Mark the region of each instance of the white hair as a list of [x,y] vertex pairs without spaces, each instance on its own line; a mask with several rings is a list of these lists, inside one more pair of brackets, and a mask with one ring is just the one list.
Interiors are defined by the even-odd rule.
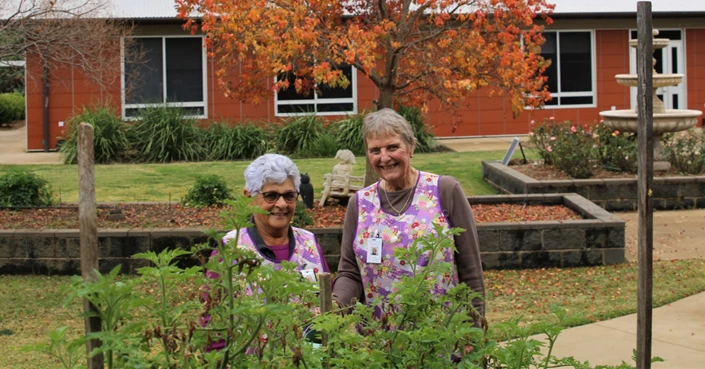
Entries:
[[265,184],[270,182],[278,184],[284,183],[289,177],[293,180],[296,192],[299,192],[300,184],[300,173],[297,167],[288,157],[277,154],[264,154],[253,161],[247,168],[244,173],[246,182],[245,189],[253,195],[260,192],[262,188]]

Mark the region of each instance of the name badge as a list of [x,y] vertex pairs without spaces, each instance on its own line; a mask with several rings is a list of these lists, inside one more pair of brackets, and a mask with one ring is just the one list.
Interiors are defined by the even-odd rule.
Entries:
[[305,279],[313,283],[317,282],[317,277],[313,269],[307,269],[299,271],[304,278]]
[[382,262],[382,238],[367,238],[367,255],[366,262],[373,264],[378,264]]

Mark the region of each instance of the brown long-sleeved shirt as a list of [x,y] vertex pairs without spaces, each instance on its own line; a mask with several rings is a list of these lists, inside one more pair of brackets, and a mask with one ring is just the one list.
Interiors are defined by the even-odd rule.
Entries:
[[[457,252],[454,256],[460,282],[467,284],[470,288],[484,296],[484,283],[475,218],[462,188],[455,178],[447,176],[442,176],[439,181],[441,206],[451,226],[467,230],[454,238]],[[352,195],[347,208],[341,245],[341,257],[333,289],[333,297],[339,304],[346,306],[352,303],[353,298],[364,301],[363,289],[361,275],[352,246],[357,228],[358,213],[357,202],[357,195]],[[415,187],[399,191],[387,192],[391,207],[386,201],[381,201],[382,206],[385,211],[392,212],[391,206],[399,210],[407,200],[410,191],[416,191]],[[484,317],[485,302],[477,299],[472,303]],[[382,199],[387,199],[382,188],[378,187]],[[412,204],[408,204],[402,211],[403,212]]]

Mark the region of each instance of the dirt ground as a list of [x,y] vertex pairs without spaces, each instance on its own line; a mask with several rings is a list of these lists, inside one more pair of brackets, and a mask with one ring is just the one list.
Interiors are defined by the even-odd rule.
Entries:
[[[705,258],[705,208],[695,210],[661,211],[654,212],[653,221],[653,232],[654,260],[692,259],[693,258]],[[638,232],[638,213],[633,211],[628,213],[612,213],[626,222],[625,241],[627,260],[636,262],[637,258]]]

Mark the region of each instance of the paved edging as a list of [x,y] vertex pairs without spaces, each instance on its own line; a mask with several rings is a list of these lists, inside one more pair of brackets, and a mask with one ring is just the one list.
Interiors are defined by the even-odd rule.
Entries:
[[[483,268],[488,269],[558,267],[567,267],[593,265],[606,265],[624,262],[625,258],[624,239],[625,223],[577,194],[539,194],[535,195],[512,195],[467,197],[470,204],[491,203],[563,204],[587,218],[582,220],[506,223],[486,223],[477,225]],[[47,230],[12,229],[0,231],[0,274],[77,274],[80,269],[80,235],[78,230],[72,229]],[[179,248],[189,250],[194,246],[208,241],[208,237],[198,228],[171,229],[152,228],[148,229],[98,229],[99,268],[103,273],[121,263],[123,272],[133,273],[146,262],[130,258],[133,254],[150,251],[159,252],[167,248]],[[332,270],[337,270],[340,254],[340,245],[342,238],[342,227],[310,230],[315,233]],[[195,258],[183,258],[181,266],[189,266],[199,264]]]
[[[638,203],[638,180],[623,178],[592,179],[548,180],[536,180],[496,161],[482,161],[483,178],[494,188],[502,192],[516,194],[555,193],[577,193],[601,207],[609,211],[636,211]],[[705,176],[690,176],[686,177],[655,177],[653,183],[653,204],[655,210],[673,210],[682,209],[705,208]]]

